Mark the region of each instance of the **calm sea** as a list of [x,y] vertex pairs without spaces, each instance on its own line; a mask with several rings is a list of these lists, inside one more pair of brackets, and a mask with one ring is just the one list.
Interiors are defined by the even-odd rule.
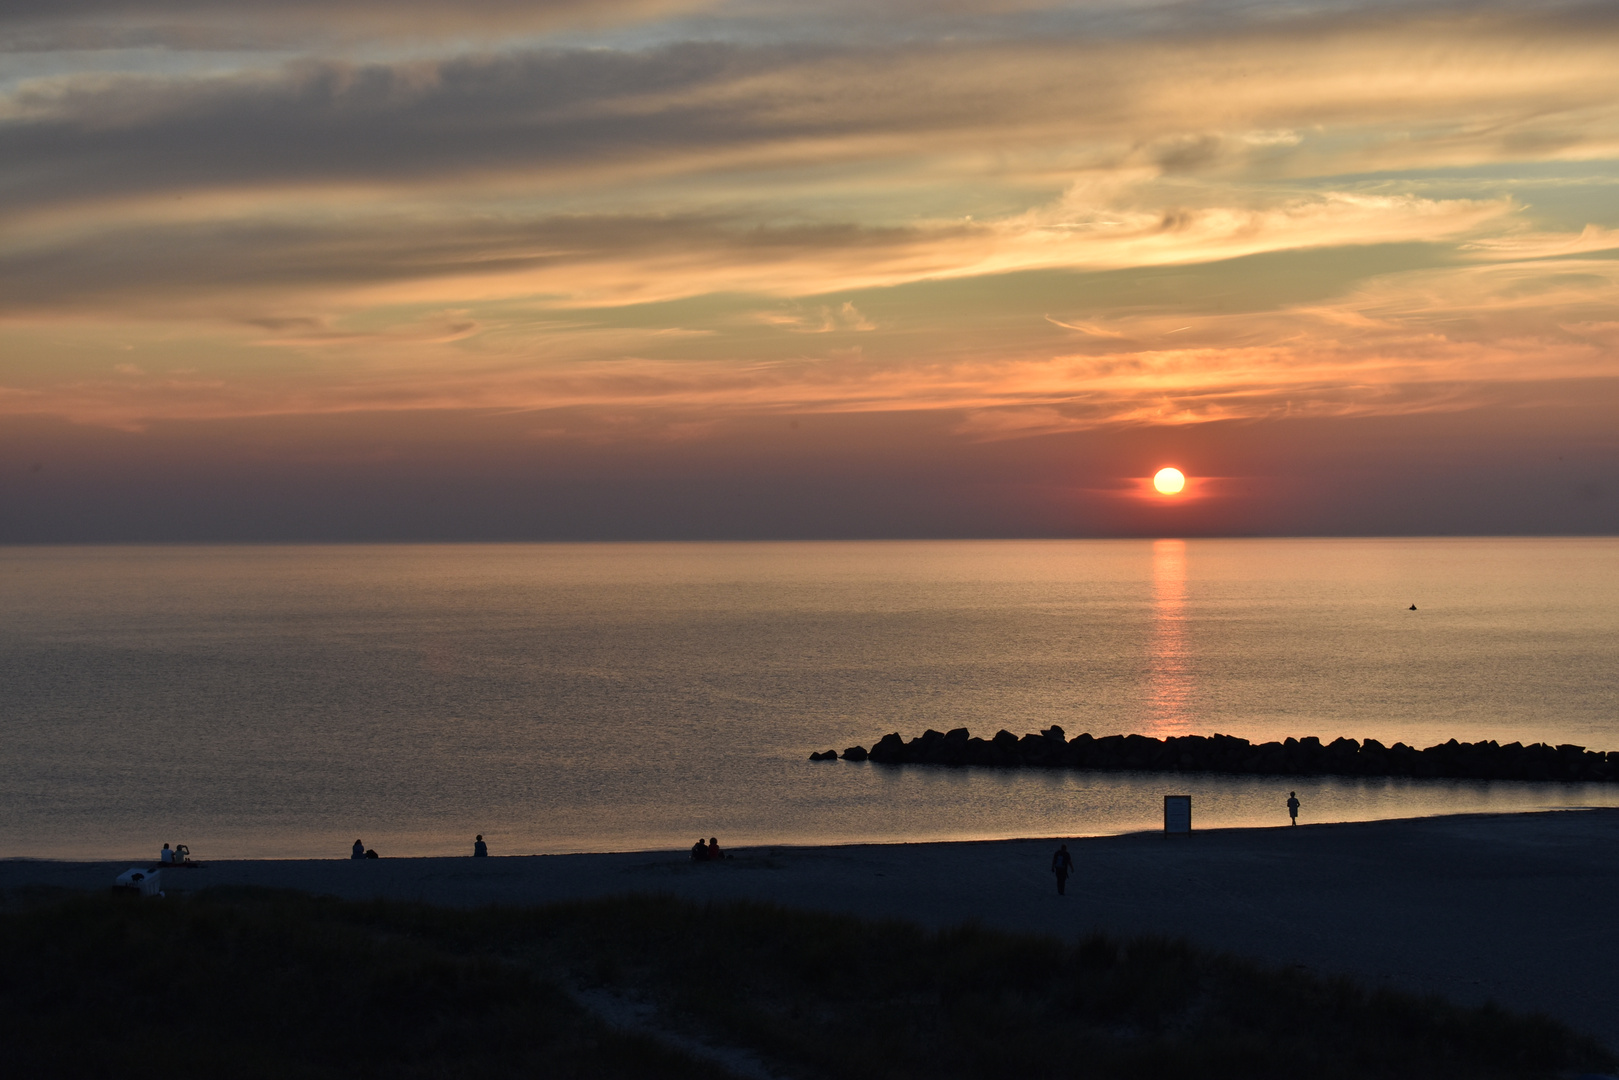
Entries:
[[149,857],[163,841],[188,844],[198,857],[342,856],[357,836],[386,855],[461,853],[482,832],[496,854],[686,847],[701,834],[734,844],[1074,835],[1155,827],[1165,793],[1192,793],[1196,825],[1282,823],[1287,790],[1299,791],[1305,821],[1619,803],[1619,786],[980,771],[808,762],[809,752],[963,725],[984,736],[1061,725],[1071,734],[1226,732],[1256,740],[1316,734],[1428,745],[1450,738],[1564,742],[1619,750],[1619,539],[1399,539],[1325,540],[0,548],[0,856]]

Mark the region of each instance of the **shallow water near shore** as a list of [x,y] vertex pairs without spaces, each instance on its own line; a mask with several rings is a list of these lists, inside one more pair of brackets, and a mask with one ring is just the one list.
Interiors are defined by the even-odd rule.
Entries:
[[460,853],[482,832],[498,854],[687,847],[700,832],[734,844],[920,840],[1112,833],[1156,826],[1165,794],[1192,794],[1196,826],[1284,824],[1286,791],[1298,790],[1306,822],[1619,803],[1619,785],[979,770],[807,762],[808,753],[931,728],[1149,734],[1228,733],[1256,740],[1316,734],[1428,745],[1448,739],[1549,742],[1619,750],[1619,540],[1605,539],[1337,540],[0,548],[0,856],[122,857],[180,841],[204,858],[342,855],[357,835],[387,855]]

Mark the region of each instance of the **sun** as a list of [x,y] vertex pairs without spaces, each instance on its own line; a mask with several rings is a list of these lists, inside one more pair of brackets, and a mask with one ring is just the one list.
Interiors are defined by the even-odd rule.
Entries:
[[1180,493],[1185,485],[1185,475],[1179,470],[1172,467],[1167,467],[1158,471],[1153,478],[1153,486],[1160,494],[1171,495]]

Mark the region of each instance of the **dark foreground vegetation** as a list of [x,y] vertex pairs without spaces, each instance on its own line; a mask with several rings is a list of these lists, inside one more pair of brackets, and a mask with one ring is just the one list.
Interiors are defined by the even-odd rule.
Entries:
[[[1461,743],[1454,740],[1420,750],[1399,742],[1387,747],[1376,740],[1337,739],[1325,745],[1315,737],[1257,744],[1227,735],[1169,737],[1162,740],[1134,734],[1096,738],[1085,732],[1069,740],[1061,727],[1055,725],[1037,734],[1015,735],[1002,729],[991,740],[971,736],[965,727],[942,733],[931,729],[906,742],[897,732],[885,736],[869,750],[858,745],[842,751],[843,759],[891,764],[921,763],[950,765],[1063,767],[1081,769],[1291,775],[1405,776],[1507,780],[1619,781],[1619,752],[1589,751],[1579,745]],[[811,754],[812,760],[834,760],[841,755],[832,750]]]
[[283,893],[223,890],[164,900],[105,896],[37,901],[0,914],[0,1021],[10,1075],[177,1077],[687,1077],[720,1075],[716,1065],[663,1046],[657,1038],[610,1030],[575,1002],[582,990],[613,989],[653,1006],[656,1023],[716,1046],[744,1049],[785,1077],[1033,1077],[1432,1078],[1537,1077],[1613,1065],[1600,1048],[1551,1021],[1361,989],[1348,982],[1264,969],[1173,942],[1091,939],[1073,945],[967,927],[933,934],[909,925],[738,904],[700,906],[652,896],[529,909],[460,911],[392,903],[348,903]]

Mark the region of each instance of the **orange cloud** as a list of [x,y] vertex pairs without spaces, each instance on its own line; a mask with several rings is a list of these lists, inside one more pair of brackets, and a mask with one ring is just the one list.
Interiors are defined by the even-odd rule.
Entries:
[[[0,85],[0,408],[127,428],[160,419],[442,409],[591,410],[617,417],[704,413],[950,411],[963,438],[990,440],[1113,424],[1172,425],[1262,417],[1375,415],[1476,408],[1516,384],[1614,378],[1617,221],[1585,221],[1600,162],[1619,154],[1619,27],[1596,11],[1518,14],[1441,7],[1396,17],[1307,11],[1261,23],[1238,18],[1168,31],[1121,7],[1108,37],[1074,12],[1039,12],[1070,31],[1028,31],[1035,4],[964,5],[993,33],[918,35],[883,13],[847,12],[871,33],[810,33],[784,9],[737,4],[711,17],[735,33],[680,37],[682,5],[617,6],[619,39],[546,38],[552,19],[580,17],[579,5],[549,5],[508,49],[468,48],[466,35],[528,16],[495,2],[464,15],[424,2],[406,12],[423,45],[404,51],[363,6],[350,24],[300,6],[310,36],[293,62],[247,50],[211,66],[89,71],[68,51]],[[1362,273],[1343,272],[1301,299],[1259,263],[1324,250],[1351,264],[1373,249],[1406,252]],[[193,18],[194,4],[87,7],[77,23],[39,7],[9,27]],[[196,17],[213,27],[262,17],[230,3]],[[372,34],[371,54],[322,43]],[[1114,276],[1157,268],[1196,278]]]

